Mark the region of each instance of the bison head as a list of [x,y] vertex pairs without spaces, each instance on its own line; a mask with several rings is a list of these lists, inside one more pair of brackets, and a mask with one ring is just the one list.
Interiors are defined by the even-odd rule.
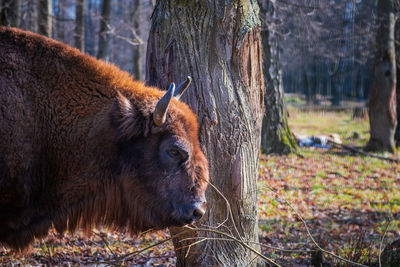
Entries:
[[159,229],[170,226],[182,226],[193,222],[199,219],[204,215],[206,207],[205,192],[209,178],[208,169],[208,163],[200,147],[198,140],[198,128],[196,117],[187,105],[178,100],[190,83],[190,76],[188,79],[175,90],[175,85],[171,84],[169,90],[162,96],[160,91],[153,88],[146,88],[147,91],[140,94],[119,93],[111,115],[111,120],[117,134],[117,153],[118,161],[116,165],[117,178],[122,194],[122,204],[127,215],[121,224],[127,224],[132,232],[139,232],[151,228]]

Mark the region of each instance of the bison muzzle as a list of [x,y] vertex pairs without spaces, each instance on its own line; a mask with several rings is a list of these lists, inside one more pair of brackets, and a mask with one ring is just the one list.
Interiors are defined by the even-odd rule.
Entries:
[[198,126],[196,117],[187,105],[178,100],[190,83],[190,78],[176,88],[173,82],[166,92],[134,80],[125,72],[112,65],[97,60],[63,44],[36,34],[12,28],[0,27],[0,244],[17,249],[24,249],[36,239],[46,236],[51,226],[61,233],[78,229],[88,230],[96,226],[103,226],[118,230],[129,230],[133,235],[148,229],[160,229],[171,226],[181,226],[192,223],[204,215],[206,207],[205,192],[209,178],[207,161],[200,147],[198,139]]

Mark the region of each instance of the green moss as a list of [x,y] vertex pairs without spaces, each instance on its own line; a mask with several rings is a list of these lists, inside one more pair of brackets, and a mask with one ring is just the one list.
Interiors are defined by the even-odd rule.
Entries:
[[279,154],[288,154],[293,152],[297,152],[297,144],[293,134],[289,127],[288,120],[284,119],[283,127],[274,131],[273,129],[269,129],[266,118],[265,117],[263,122],[262,137],[262,152],[268,154],[272,153]]

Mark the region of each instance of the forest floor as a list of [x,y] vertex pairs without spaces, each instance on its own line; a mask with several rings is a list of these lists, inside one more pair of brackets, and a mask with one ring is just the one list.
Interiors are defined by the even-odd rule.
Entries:
[[[379,247],[385,233],[384,245],[400,235],[400,164],[354,154],[338,149],[299,148],[299,153],[287,156],[261,155],[258,185],[260,242],[272,248],[262,247],[263,253],[283,266],[311,266],[311,251],[316,249],[300,217],[304,219],[314,239],[323,248],[347,259],[372,266],[376,266],[379,253]],[[60,236],[52,230],[48,238],[36,242],[28,254],[16,254],[6,249],[0,249],[0,266],[23,265],[59,265],[66,266],[95,264],[106,267],[119,258],[170,237],[167,231],[144,234],[140,239],[132,239],[129,235],[102,230],[95,230],[88,237],[78,234]],[[299,112],[291,109],[289,121],[291,128],[297,135],[338,134],[344,143],[355,146],[365,145],[368,140],[368,120],[351,120],[351,112]],[[130,257],[118,263],[127,266],[174,266],[175,261],[173,247],[169,241]],[[324,263],[328,266],[349,266],[334,258],[324,254]],[[289,252],[280,249],[295,250]]]
[[[316,249],[308,234],[305,227],[299,216],[304,218],[313,237],[321,247],[349,260],[373,266],[377,265],[380,244],[386,230],[384,245],[400,235],[400,164],[354,154],[338,149],[301,148],[298,155],[281,156],[271,155],[262,155],[259,170],[259,215],[260,239],[263,243],[276,247],[299,250],[303,252],[284,252],[274,249],[265,249],[264,252],[283,266],[309,266],[311,261],[311,253],[305,251]],[[338,134],[343,143],[354,147],[366,145],[369,137],[369,120],[352,120],[352,112],[299,112],[292,109],[289,121],[290,128],[298,135],[321,135]],[[332,257],[324,254],[326,266],[349,266]],[[379,154],[388,157],[399,157],[399,155]],[[292,209],[285,201],[290,202]]]

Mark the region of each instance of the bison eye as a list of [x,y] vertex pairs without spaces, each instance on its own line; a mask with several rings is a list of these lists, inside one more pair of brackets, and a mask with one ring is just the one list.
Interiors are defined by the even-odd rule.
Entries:
[[170,149],[166,152],[170,155],[169,156],[177,160],[182,161],[186,161],[188,157],[188,153],[185,151],[181,149],[175,147]]

